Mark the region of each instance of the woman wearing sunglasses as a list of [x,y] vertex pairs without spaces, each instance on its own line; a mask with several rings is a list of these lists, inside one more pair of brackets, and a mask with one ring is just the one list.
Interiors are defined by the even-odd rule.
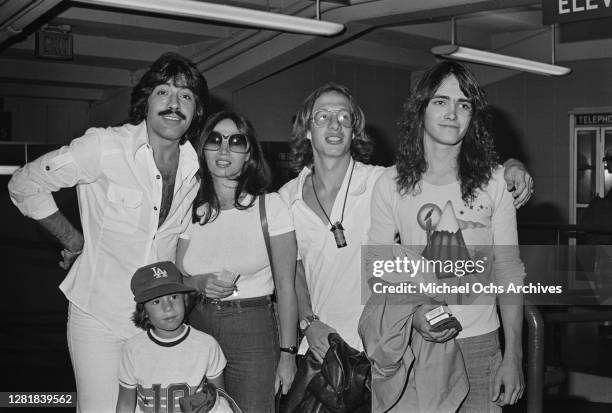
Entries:
[[[246,118],[233,112],[225,111],[212,115],[206,123],[197,146],[200,165],[199,174],[201,186],[193,205],[192,221],[178,242],[176,263],[186,276],[186,284],[198,289],[202,296],[189,315],[190,324],[217,339],[227,359],[225,374],[225,388],[245,412],[272,412],[274,408],[274,395],[280,387],[284,394],[290,389],[295,372],[297,309],[294,285],[296,256],[296,243],[294,230],[288,209],[277,193],[265,193],[271,181],[271,176],[252,126]],[[274,273],[272,273],[262,229],[258,198],[264,196]],[[276,287],[280,330],[279,334],[272,304],[272,295]]]

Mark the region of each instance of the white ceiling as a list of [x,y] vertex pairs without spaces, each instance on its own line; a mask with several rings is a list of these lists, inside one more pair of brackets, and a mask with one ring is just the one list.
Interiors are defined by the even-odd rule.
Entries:
[[[540,2],[536,0],[353,0],[349,2],[322,2],[323,19],[343,23],[348,28],[343,35],[327,38],[274,32],[168,16],[92,7],[74,2],[55,0],[0,0],[0,95],[54,97],[97,101],[107,99],[119,90],[132,87],[144,69],[164,51],[175,51],[190,57],[205,74],[213,90],[236,90],[289,66],[324,52],[344,58],[402,67],[418,71],[435,62],[429,50],[432,46],[451,42],[450,16],[456,16],[456,41],[461,44],[487,49],[512,51],[529,58],[550,59],[550,52],[542,53],[542,49],[550,46],[548,28],[542,25]],[[46,24],[52,26],[69,25],[74,39],[74,59],[70,61],[41,60],[35,57],[34,32]],[[213,2],[312,18],[315,13],[314,0],[236,0]],[[566,51],[560,46],[560,58],[571,59]],[[593,57],[607,57],[599,46]]]

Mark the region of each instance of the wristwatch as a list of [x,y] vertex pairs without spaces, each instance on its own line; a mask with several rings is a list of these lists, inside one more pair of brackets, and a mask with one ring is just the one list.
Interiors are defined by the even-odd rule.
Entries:
[[298,350],[298,347],[294,345],[287,347],[280,347],[280,351],[292,354],[297,354]]
[[299,325],[299,330],[300,330],[303,335],[306,331],[311,325],[315,320],[319,320],[319,317],[315,315],[310,315],[300,320]]

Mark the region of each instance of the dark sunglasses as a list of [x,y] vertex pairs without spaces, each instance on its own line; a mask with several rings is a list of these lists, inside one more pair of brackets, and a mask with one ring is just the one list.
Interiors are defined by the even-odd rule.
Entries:
[[203,149],[209,151],[217,151],[221,148],[223,141],[228,140],[228,147],[229,151],[236,153],[245,153],[249,152],[249,148],[248,139],[244,134],[233,134],[228,136],[212,130],[204,142]]

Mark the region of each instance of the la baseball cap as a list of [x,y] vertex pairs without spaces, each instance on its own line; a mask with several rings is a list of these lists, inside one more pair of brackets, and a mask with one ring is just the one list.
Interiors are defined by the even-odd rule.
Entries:
[[132,277],[131,282],[131,289],[134,295],[134,300],[138,303],[143,303],[162,296],[177,293],[183,293],[195,291],[182,283],[182,274],[172,262],[168,261],[162,261],[139,268]]

